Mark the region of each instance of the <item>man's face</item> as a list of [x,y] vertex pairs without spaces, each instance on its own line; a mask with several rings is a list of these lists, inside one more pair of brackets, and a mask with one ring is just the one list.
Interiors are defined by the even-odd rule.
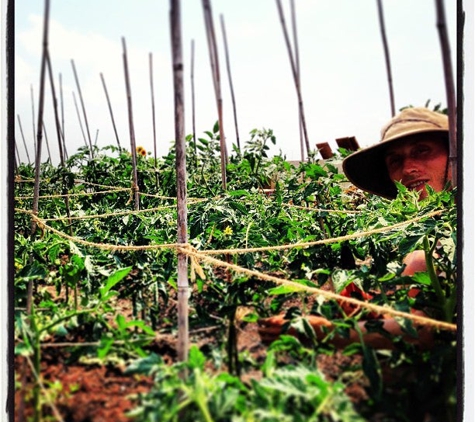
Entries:
[[428,133],[414,136],[393,146],[388,147],[385,154],[385,161],[389,176],[392,180],[400,182],[409,189],[420,191],[420,200],[428,196],[425,187],[426,184],[430,185],[434,190],[438,192],[443,190],[447,181],[446,177],[450,177],[450,172],[447,172],[448,155],[447,144],[441,135]]

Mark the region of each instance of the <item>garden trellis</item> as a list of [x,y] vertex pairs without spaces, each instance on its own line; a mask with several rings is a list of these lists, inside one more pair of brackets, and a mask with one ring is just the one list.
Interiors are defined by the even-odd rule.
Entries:
[[[19,284],[29,277],[26,313],[40,319],[52,309],[33,305],[32,286],[39,281],[37,270],[53,256],[62,263],[54,265],[66,274],[64,288],[68,289],[73,280],[78,287],[78,274],[71,270],[75,258],[85,266],[80,272],[88,275],[79,292],[82,301],[75,300],[74,309],[68,308],[69,303],[60,306],[64,319],[93,314],[100,309],[87,303],[88,295],[98,294],[100,304],[109,312],[115,312],[111,292],[132,291],[133,317],[137,317],[136,300],[143,320],[132,320],[129,325],[118,317],[113,324],[135,331],[140,338],[104,339],[87,343],[105,355],[113,345],[125,346],[153,339],[146,319],[159,318],[158,305],[142,295],[152,283],[154,299],[175,289],[178,295],[178,318],[180,325],[177,336],[178,360],[187,362],[189,353],[189,316],[196,317],[196,306],[188,303],[190,292],[199,297],[206,288],[212,289],[210,279],[221,276],[225,281],[220,306],[233,308],[234,312],[220,314],[217,320],[228,319],[231,327],[235,322],[237,303],[224,294],[225,289],[237,289],[236,298],[249,280],[281,286],[283,291],[314,297],[322,310],[329,303],[343,303],[354,305],[364,313],[373,312],[398,318],[409,331],[414,326],[429,326],[450,336],[458,329],[452,320],[423,317],[408,312],[408,303],[389,304],[375,301],[363,301],[321,288],[315,281],[331,269],[311,267],[315,261],[322,263],[326,254],[335,260],[342,245],[350,241],[358,253],[367,248],[377,255],[379,251],[394,255],[397,245],[391,250],[383,249],[396,238],[414,245],[428,233],[435,238],[434,227],[441,232],[452,224],[453,207],[444,215],[447,198],[440,199],[435,211],[409,205],[384,216],[379,203],[373,209],[365,208],[372,200],[345,191],[333,161],[308,161],[293,169],[280,157],[265,160],[265,142],[256,142],[246,150],[247,158],[231,156],[230,172],[221,172],[221,189],[216,183],[214,152],[220,150],[221,166],[228,161],[222,118],[207,143],[197,139],[193,124],[194,155],[193,176],[188,176],[186,166],[191,157],[186,145],[184,127],[183,59],[181,49],[180,14],[179,1],[171,1],[171,24],[175,98],[175,142],[169,155],[158,160],[155,147],[156,136],[151,53],[149,57],[154,147],[154,165],[152,170],[145,154],[137,156],[125,38],[122,38],[124,67],[129,118],[130,151],[121,148],[104,79],[100,73],[116,135],[117,149],[108,146],[109,156],[92,144],[83,100],[75,67],[71,60],[83,111],[87,140],[81,124],[81,117],[73,94],[85,145],[77,154],[62,155],[59,169],[70,179],[76,170],[81,173],[74,187],[66,190],[64,181],[49,161],[40,170],[42,134],[46,135],[43,118],[45,66],[49,66],[50,86],[54,90],[50,57],[46,47],[43,58],[38,120],[35,179],[16,179],[17,198],[15,212],[19,228],[24,221],[31,221],[31,245],[17,246],[24,251],[52,241],[52,247],[31,256],[31,272],[23,279],[19,268]],[[87,283],[98,275],[89,270],[87,260],[96,251],[109,251],[100,257],[109,264],[100,271],[107,273],[117,266],[119,275],[112,274],[94,292]],[[293,14],[295,54],[289,50],[293,74],[299,97],[299,122],[301,133],[306,133],[300,89],[300,77],[295,19]],[[41,346],[54,343],[40,339],[47,329],[23,326],[20,338],[33,340],[36,355],[31,367],[37,372]],[[268,210],[267,222],[286,227],[278,234],[289,241],[280,243],[275,232],[257,225]],[[209,45],[214,84],[220,83],[215,41]],[[55,103],[55,115],[59,150],[65,147],[64,116],[60,124]],[[176,242],[160,242],[160,235],[170,227],[176,227]],[[158,280],[161,271],[176,259],[177,267],[169,271],[160,293]],[[151,266],[150,279],[145,281],[126,271],[141,271],[147,266]],[[210,2],[203,2],[205,21],[213,33]],[[372,228],[356,229],[361,213],[373,222]],[[228,371],[238,373],[239,356],[233,366],[229,347]],[[242,228],[233,213],[255,216],[246,220]],[[445,248],[450,249],[454,233],[444,233]],[[219,84],[215,92],[219,116],[222,105]],[[381,283],[401,275],[394,273],[378,276]],[[44,47],[47,45],[47,21],[49,2],[46,2]],[[309,260],[298,268],[291,268],[292,261],[299,262],[303,255]],[[196,193],[200,189],[201,196],[188,197],[187,181]],[[59,251],[63,251],[72,262],[61,262]],[[53,328],[58,322],[53,315],[46,327]],[[253,131],[253,139],[265,136],[266,132]],[[302,221],[301,227],[293,227],[287,220]],[[129,267],[123,268],[132,256],[138,260]],[[240,236],[236,245],[229,247],[238,231]],[[29,169],[19,162],[18,174]],[[74,347],[75,342],[63,342],[64,347]],[[191,332],[211,329],[207,325]],[[284,181],[279,172],[288,172]],[[277,262],[286,267],[276,270]],[[427,279],[420,282],[427,289]],[[221,15],[225,43],[224,19]],[[107,182],[97,183],[102,176]],[[255,202],[248,208],[250,197]],[[221,269],[229,276],[222,277]],[[273,182],[276,189],[268,189]],[[155,183],[150,184],[151,173]]]

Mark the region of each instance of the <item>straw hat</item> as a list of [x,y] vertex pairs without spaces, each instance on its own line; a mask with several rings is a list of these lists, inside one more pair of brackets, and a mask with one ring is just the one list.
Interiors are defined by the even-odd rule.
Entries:
[[360,189],[391,199],[395,198],[397,194],[397,190],[394,183],[390,180],[384,158],[384,154],[387,147],[416,134],[432,132],[442,133],[446,133],[448,138],[448,117],[441,113],[432,111],[426,108],[419,107],[417,108],[407,108],[400,112],[397,116],[393,117],[389,123],[382,128],[381,133],[381,138],[380,143],[358,151],[345,158],[342,164],[343,170],[350,182]]

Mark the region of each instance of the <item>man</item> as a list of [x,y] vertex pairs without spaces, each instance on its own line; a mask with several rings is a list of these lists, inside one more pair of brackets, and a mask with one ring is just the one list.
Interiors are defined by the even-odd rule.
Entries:
[[[446,115],[423,108],[406,108],[381,129],[381,139],[379,143],[351,154],[343,162],[343,170],[350,182],[360,189],[391,199],[395,199],[397,192],[395,182],[399,182],[410,190],[418,191],[420,200],[425,199],[428,194],[426,189],[427,185],[438,192],[449,186],[451,176],[449,158],[448,119]],[[268,342],[277,338],[282,332],[282,326],[288,322],[282,315],[261,320],[259,332],[263,341]],[[406,266],[402,274],[408,276],[426,270],[424,251],[414,251],[406,256],[403,262]],[[365,327],[366,321],[361,321],[359,325],[365,343],[375,348],[393,348],[392,340],[377,333],[367,331]],[[311,315],[307,317],[318,338],[323,338],[334,325],[323,317]],[[432,340],[431,330],[419,326],[419,339],[404,337],[409,342],[417,343],[422,347],[430,347]],[[338,348],[360,340],[359,334],[353,329],[347,338],[335,336],[332,341]],[[394,335],[404,335],[398,323],[393,318],[384,318],[383,323],[384,329]],[[421,311],[412,311],[416,314],[423,315]]]

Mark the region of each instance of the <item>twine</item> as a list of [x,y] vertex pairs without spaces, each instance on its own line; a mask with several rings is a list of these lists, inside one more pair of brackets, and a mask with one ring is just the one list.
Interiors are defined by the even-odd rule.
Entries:
[[307,247],[311,245],[332,243],[392,230],[399,228],[420,220],[440,214],[443,211],[435,211],[394,225],[355,234],[314,242],[300,243],[275,247],[240,249],[216,251],[198,251],[189,244],[178,243],[170,244],[130,246],[122,245],[123,246],[89,242],[79,238],[68,235],[47,225],[44,221],[31,213],[31,217],[42,227],[68,240],[88,246],[112,251],[121,250],[125,251],[140,250],[174,249],[189,256],[191,261],[191,276],[192,280],[196,279],[196,272],[202,279],[206,278],[204,272],[199,264],[199,261],[207,262],[215,266],[227,268],[236,272],[281,285],[287,285],[299,290],[355,305],[380,314],[385,314],[408,319],[423,325],[428,325],[440,329],[456,331],[457,325],[396,310],[389,307],[374,304],[349,297],[342,296],[333,292],[299,284],[295,282],[268,275],[257,271],[248,269],[216,259],[209,256],[218,253],[242,253],[282,249],[289,249],[295,247]]

